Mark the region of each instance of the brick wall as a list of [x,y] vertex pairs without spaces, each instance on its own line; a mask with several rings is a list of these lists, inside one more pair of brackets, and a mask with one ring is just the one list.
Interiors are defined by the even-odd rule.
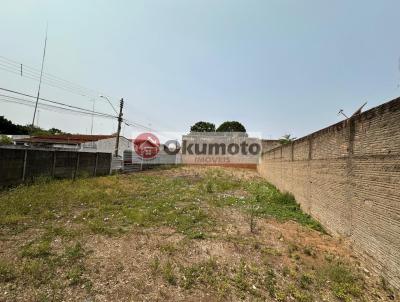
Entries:
[[374,108],[348,120],[343,121],[297,140],[291,144],[276,148],[262,155],[258,168],[259,173],[281,190],[292,192],[303,209],[317,219],[333,234],[347,237],[356,253],[362,257],[370,268],[386,278],[394,286],[400,290],[400,97]]

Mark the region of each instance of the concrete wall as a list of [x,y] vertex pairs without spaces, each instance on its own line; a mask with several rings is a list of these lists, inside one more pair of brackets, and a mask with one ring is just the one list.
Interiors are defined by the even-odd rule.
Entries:
[[[82,144],[81,147],[81,151],[88,152],[114,153],[115,151],[115,146],[116,138],[110,138],[92,142],[87,142]],[[119,156],[123,156],[123,152],[126,150],[133,150],[133,146],[132,141],[126,138],[121,136],[119,140],[119,145],[118,154]]]
[[400,289],[400,98],[374,108],[348,120],[338,123],[295,141],[291,144],[276,148],[263,154],[258,165],[259,173],[281,190],[292,192],[303,209],[321,222],[331,233],[347,237],[357,253],[365,259],[370,268],[385,277],[396,288]]
[[16,147],[0,147],[0,187],[10,186],[32,180],[39,177],[70,178],[85,176],[94,176],[107,175],[110,173],[111,153],[99,153],[51,150],[45,149],[20,148]]

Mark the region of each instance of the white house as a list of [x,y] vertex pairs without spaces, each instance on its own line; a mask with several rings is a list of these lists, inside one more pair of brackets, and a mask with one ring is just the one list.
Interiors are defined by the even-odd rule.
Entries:
[[[62,134],[56,135],[33,136],[31,137],[14,139],[14,144],[19,145],[29,145],[43,148],[62,149],[89,152],[97,152],[114,153],[115,149],[116,137],[115,135],[91,135],[69,134]],[[120,136],[119,142],[118,155],[122,157],[125,150],[132,150],[132,142],[130,139]]]

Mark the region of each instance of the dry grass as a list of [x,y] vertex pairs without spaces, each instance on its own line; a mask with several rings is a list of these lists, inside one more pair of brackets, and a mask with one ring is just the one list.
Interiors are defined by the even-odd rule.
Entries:
[[87,179],[44,182],[0,192],[0,301],[200,301],[238,300],[257,301],[389,301],[392,293],[385,283],[366,275],[342,243],[326,234],[318,223],[302,212],[292,196],[281,193],[256,175],[253,171],[236,169],[180,167],[175,169],[150,171],[144,173]]

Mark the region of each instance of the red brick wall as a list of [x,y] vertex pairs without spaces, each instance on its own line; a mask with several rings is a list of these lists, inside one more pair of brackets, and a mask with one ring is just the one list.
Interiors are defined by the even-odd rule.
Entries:
[[400,98],[371,109],[351,119],[336,124],[297,140],[291,144],[276,148],[263,155],[258,166],[258,171],[281,190],[292,192],[303,209],[321,222],[333,234],[347,237],[357,253],[365,259],[370,268],[382,275],[393,285],[400,290]]

